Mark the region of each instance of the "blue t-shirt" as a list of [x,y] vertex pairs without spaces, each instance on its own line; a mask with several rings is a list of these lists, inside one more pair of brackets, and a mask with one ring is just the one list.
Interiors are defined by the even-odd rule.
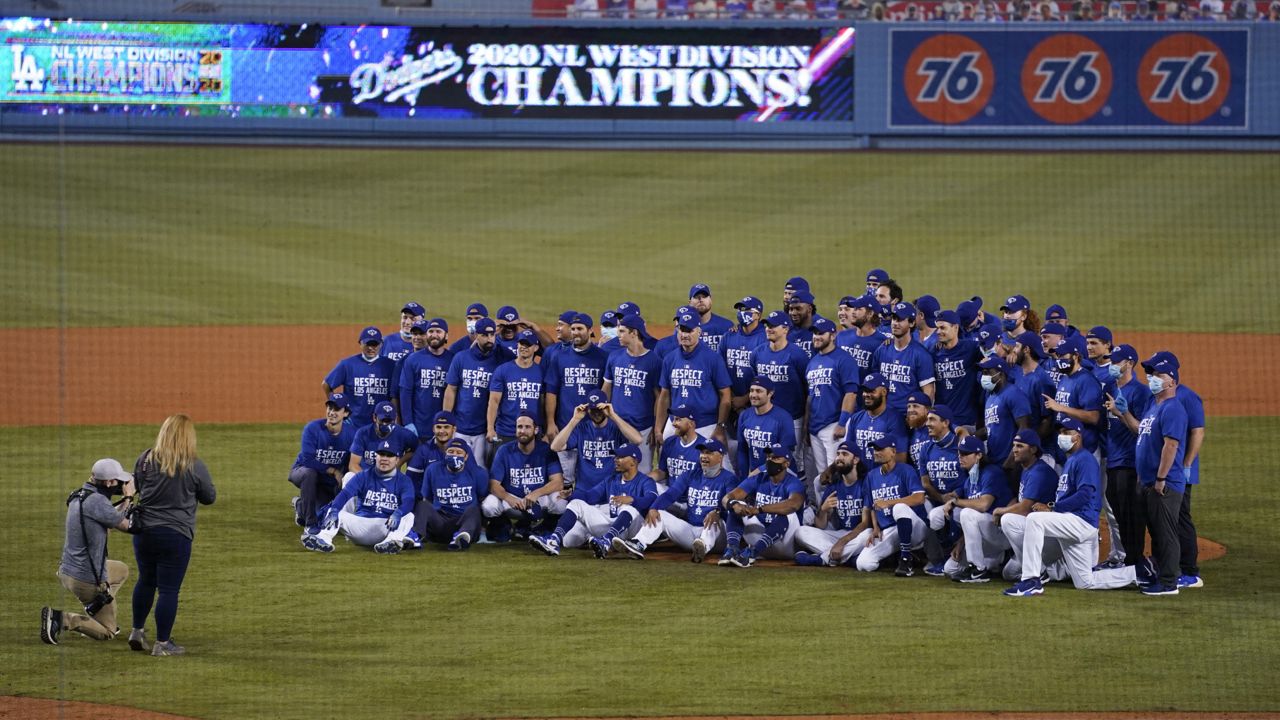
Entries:
[[404,358],[398,383],[401,419],[406,423],[413,424],[420,434],[428,434],[435,416],[442,408],[443,396],[447,383],[446,378],[453,355],[448,350],[437,355],[426,349],[408,355]]
[[611,383],[610,399],[616,414],[638,430],[642,431],[653,426],[655,421],[654,412],[659,376],[661,372],[661,361],[655,352],[649,351],[638,357],[632,356],[627,350],[623,349],[610,355],[605,367],[604,380]]
[[1016,422],[1017,418],[1024,417],[1031,418],[1030,400],[1016,387],[1006,382],[1002,388],[995,392],[985,394],[983,423],[987,430],[987,456],[994,463],[1001,464],[1006,460],[1011,450],[1014,437],[1018,429]]
[[675,503],[683,503],[687,504],[686,521],[695,526],[701,526],[708,514],[719,509],[723,497],[738,485],[738,479],[735,474],[723,468],[714,478],[706,477],[701,466],[697,465],[692,469],[674,478],[669,485],[668,490],[657,498],[651,509],[665,510]]
[[[1089,371],[1082,369],[1069,376],[1064,376],[1058,384],[1055,396],[1057,401],[1075,409],[1099,411],[1099,417],[1106,413],[1102,406],[1102,386]],[[1084,448],[1091,453],[1098,448],[1098,423],[1085,423],[1082,434]],[[1067,416],[1063,413],[1057,413],[1058,422]]]
[[489,389],[493,373],[503,362],[495,351],[481,355],[475,345],[454,356],[446,376],[446,383],[457,388],[453,411],[457,419],[456,433],[473,436],[482,435],[486,432]]
[[488,494],[489,480],[486,472],[474,463],[468,462],[461,471],[455,473],[449,470],[443,461],[432,464],[426,469],[421,490],[423,498],[430,502],[437,510],[450,515],[460,515],[469,507],[480,502]]
[[759,346],[767,344],[763,323],[757,323],[756,329],[750,333],[746,333],[740,324],[736,332],[729,333],[721,343],[721,355],[727,367],[731,382],[732,395],[739,397],[747,395],[750,384],[754,378],[754,352]]
[[[1205,416],[1203,402],[1201,398],[1195,391],[1188,387],[1180,385],[1175,390],[1175,398],[1182,404],[1187,416],[1188,442],[1191,429],[1205,428]],[[1194,485],[1199,484],[1199,453],[1191,464],[1189,476],[1186,480],[1187,484]]]
[[354,426],[347,422],[342,423],[338,434],[333,434],[328,430],[325,419],[321,418],[307,423],[302,432],[301,439],[301,448],[294,465],[310,468],[325,474],[330,467],[336,467],[343,471],[347,467],[351,444],[356,432]]
[[[737,487],[746,493],[747,502],[758,507],[786,501],[799,492],[803,497],[805,490],[803,481],[788,469],[777,482],[763,471],[743,479]],[[772,522],[776,514],[761,512],[756,517],[763,525]]]
[[1165,437],[1178,441],[1178,449],[1166,479],[1166,486],[1169,491],[1183,492],[1185,484],[1183,464],[1187,435],[1188,422],[1185,407],[1175,398],[1162,402],[1154,401],[1140,421],[1136,447],[1136,469],[1140,485],[1151,486],[1157,481],[1161,454]]
[[[891,471],[884,472],[883,466],[877,467],[867,473],[864,479],[867,489],[866,505],[873,508],[873,517],[881,529],[886,529],[895,525],[891,507],[879,510],[874,509],[874,502],[884,499],[903,499],[915,494],[924,492],[919,476],[913,467],[902,463],[896,463]],[[925,519],[924,503],[911,507],[920,519]]]
[[[865,480],[856,480],[854,474],[850,472],[850,477],[834,483],[826,489],[822,496],[819,506],[825,503],[830,496],[835,495],[838,501],[833,511],[828,513],[828,528],[835,530],[852,530],[860,523],[863,509],[866,503],[866,497],[867,489]],[[852,483],[846,481],[854,479]]]
[[608,477],[592,487],[584,487],[579,483],[570,499],[581,499],[588,504],[598,506],[609,504],[609,517],[617,517],[620,507],[610,502],[610,497],[627,496],[632,498],[631,506],[643,516],[657,499],[656,485],[651,477],[639,472],[629,481],[624,479],[621,473],[613,472]]
[[592,390],[600,388],[604,380],[604,369],[609,358],[608,353],[593,345],[589,345],[580,352],[576,348],[556,353],[544,368],[545,393],[557,395],[557,402],[555,422],[558,427],[564,427],[570,420],[577,406],[584,403]]
[[984,495],[991,495],[994,499],[986,511],[989,515],[996,509],[1008,505],[1012,496],[1005,474],[999,466],[993,464],[979,465],[979,470],[977,474],[971,473],[966,475],[965,481],[960,490],[959,496],[966,499],[976,499]]
[[696,446],[705,440],[695,433],[695,439],[690,443],[686,445],[679,435],[674,435],[664,440],[660,449],[659,459],[659,467],[667,473],[668,481],[687,473],[699,466],[700,452]]
[[873,416],[868,410],[860,410],[851,417],[848,423],[845,437],[855,445],[865,467],[874,468],[874,460],[872,442],[881,437],[891,436],[895,437],[895,447],[898,452],[906,452],[908,448],[907,429],[901,415],[891,408],[882,408],[880,415]]
[[366,361],[361,353],[342,359],[326,377],[324,382],[330,387],[336,389],[340,387],[350,400],[350,422],[358,428],[372,423],[373,410],[377,404],[391,398],[392,375],[394,370],[395,362],[388,358],[380,356],[371,361]]
[[976,426],[982,400],[979,379],[980,371],[977,366],[983,357],[976,343],[970,340],[959,340],[954,347],[948,349],[936,344],[932,352],[933,357],[935,384],[935,404],[945,404],[954,411],[954,426]]
[[[856,329],[848,329],[837,334],[836,341],[838,347],[848,353],[857,365],[857,376],[860,381],[873,371],[872,366],[872,359],[875,352],[885,344],[885,338],[877,332],[867,336],[859,336]],[[858,400],[858,407],[861,408],[862,399],[860,394]]]
[[909,449],[908,454],[908,461],[920,472],[924,466],[924,451],[933,441],[928,432],[927,426],[923,425],[915,429],[907,428]]
[[614,456],[614,448],[626,443],[625,438],[615,422],[607,418],[603,427],[597,427],[588,416],[578,423],[568,438],[566,448],[577,450],[577,458],[575,486],[580,487],[593,487],[603,482],[615,473]]
[[414,351],[412,345],[410,338],[403,336],[398,332],[384,335],[384,341],[379,350],[379,354],[390,359],[394,362],[398,362]]
[[652,350],[657,354],[660,359],[665,360],[666,357],[676,351],[680,348],[677,337],[673,334],[656,340]]
[[937,492],[942,495],[958,491],[968,477],[960,467],[956,434],[949,433],[940,440],[931,442],[923,451],[924,469],[920,475],[928,475]]
[[1042,365],[1037,365],[1033,372],[1020,374],[1014,384],[1027,397],[1031,413],[1031,428],[1038,428],[1046,412],[1043,398],[1044,394],[1052,397],[1056,391],[1056,386]]
[[1035,503],[1047,503],[1053,501],[1058,483],[1058,479],[1052,466],[1042,460],[1038,460],[1028,468],[1023,469],[1020,476],[1019,487],[1019,500],[1029,500]]
[[557,453],[551,451],[549,446],[544,440],[535,440],[530,452],[525,453],[518,442],[507,443],[498,448],[494,455],[489,474],[491,478],[499,482],[507,492],[522,497],[546,485],[551,476],[562,473],[562,468]]
[[737,439],[738,443],[735,467],[743,475],[764,463],[766,450],[775,444],[784,446],[790,454],[796,446],[794,419],[783,409],[775,405],[768,412],[761,414],[754,408],[748,408],[739,415]]
[[389,442],[396,455],[403,456],[406,452],[416,449],[418,442],[417,436],[403,426],[392,424],[386,436],[379,436],[376,431],[376,424],[370,424],[355,431],[350,448],[350,455],[361,458],[360,463],[361,470],[369,470],[375,467],[377,447],[384,441]]
[[[1135,468],[1135,454],[1137,435],[1120,420],[1115,418],[1109,418],[1104,444],[1107,465],[1108,469],[1123,467]],[[1135,379],[1117,390],[1127,400],[1129,412],[1139,420],[1144,417],[1154,399],[1148,387]]]
[[1094,527],[1098,527],[1102,500],[1100,464],[1090,451],[1082,448],[1069,455],[1059,476],[1055,499],[1054,512],[1072,513]]
[[362,518],[389,518],[393,514],[398,512],[403,516],[413,510],[416,497],[413,484],[403,472],[396,470],[385,476],[381,475],[375,470],[363,470],[355,475],[344,487],[329,507],[340,510],[352,499],[356,499],[357,503],[354,514]]
[[792,326],[789,330],[787,335],[788,343],[799,348],[805,355],[806,363],[812,354],[812,342],[813,332],[811,328],[807,328],[796,326]]
[[489,391],[501,394],[495,421],[495,432],[499,435],[509,437],[514,436],[516,421],[519,416],[528,414],[533,416],[536,427],[545,427],[543,413],[543,371],[536,363],[527,368],[521,368],[515,360],[500,365],[491,376]]
[[726,318],[712,313],[710,319],[702,322],[701,329],[700,342],[716,353],[720,353],[721,346],[725,337],[733,327],[733,322]]
[[815,354],[809,363],[805,373],[809,404],[809,432],[814,433],[839,420],[846,393],[857,393],[859,384],[858,369],[852,358],[837,348],[825,353]]
[[663,360],[663,367],[659,380],[659,386],[670,391],[670,407],[686,405],[693,409],[695,425],[699,427],[715,424],[718,420],[719,390],[729,387],[730,383],[727,369],[722,358],[704,345],[698,344],[690,354],[678,347]]
[[804,377],[810,358],[800,347],[789,341],[781,350],[775,351],[766,343],[755,350],[754,375],[767,377],[775,383],[775,389],[772,401],[774,405],[782,408],[794,418],[802,418],[804,411],[806,392]]
[[905,412],[908,395],[929,383],[934,381],[934,367],[932,355],[918,342],[913,340],[905,348],[900,350],[891,342],[878,348],[873,355],[872,369],[883,374],[888,384],[888,401],[891,408],[899,413]]

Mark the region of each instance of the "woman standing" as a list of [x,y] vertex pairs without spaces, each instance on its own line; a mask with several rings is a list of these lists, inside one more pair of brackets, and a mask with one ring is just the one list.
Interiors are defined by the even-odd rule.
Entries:
[[[139,576],[133,592],[133,627],[128,643],[135,652],[148,650],[143,628],[155,601],[156,640],[151,650],[153,656],[182,655],[186,650],[172,641],[171,632],[177,612],[179,592],[190,557],[197,503],[209,505],[214,502],[216,493],[207,467],[196,455],[196,436],[193,422],[183,413],[166,418],[160,429],[154,446],[137,459],[134,475],[141,508],[141,531],[134,536],[134,547]],[[160,600],[154,601],[158,590]]]

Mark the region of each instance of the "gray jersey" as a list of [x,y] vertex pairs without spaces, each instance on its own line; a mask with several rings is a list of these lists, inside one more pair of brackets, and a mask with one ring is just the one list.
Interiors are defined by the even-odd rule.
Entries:
[[[82,501],[74,499],[68,504],[65,526],[65,542],[58,572],[90,584],[106,580],[105,566],[107,535],[108,528],[118,526],[125,517],[115,509],[109,499],[97,491],[92,484],[87,483],[84,487],[94,492]],[[95,579],[94,568],[99,575]]]

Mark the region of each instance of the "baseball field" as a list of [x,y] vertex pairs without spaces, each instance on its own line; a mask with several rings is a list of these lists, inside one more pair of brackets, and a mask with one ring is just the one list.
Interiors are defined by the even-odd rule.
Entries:
[[[1124,717],[1266,715],[1280,710],[1280,498],[1269,453],[1280,430],[1279,162],[1274,154],[1148,153],[680,153],[1,144],[0,374],[9,384],[0,412],[0,506],[7,508],[8,541],[0,545],[0,717],[143,717],[143,710],[196,718],[738,716],[1024,712],[1125,713]],[[911,298],[929,291],[949,306],[978,293],[991,309],[1015,291],[1039,308],[1061,302],[1076,325],[1106,324],[1143,355],[1169,348],[1183,359],[1183,381],[1203,394],[1209,418],[1195,512],[1200,534],[1227,551],[1203,565],[1204,588],[1152,599],[1127,591],[1087,593],[1053,583],[1041,598],[1003,598],[1002,587],[776,565],[740,571],[679,561],[597,561],[584,551],[550,559],[525,546],[480,545],[461,555],[430,549],[384,558],[341,541],[332,556],[303,551],[290,513],[288,475],[303,423],[322,414],[321,379],[370,323],[392,332],[404,301],[417,300],[459,330],[467,303],[508,304],[546,324],[567,306],[594,314],[629,299],[661,321],[696,282],[708,282],[721,315],[746,293],[776,304],[788,276],[808,277],[824,314],[873,267],[886,267]],[[160,659],[66,633],[56,648],[38,640],[39,607],[73,604],[56,579],[67,497],[99,456],[131,462],[172,412],[190,412],[220,497],[202,510],[174,636],[190,655]],[[134,567],[128,537],[113,536],[110,555]],[[111,709],[36,702],[36,698],[107,704]],[[127,625],[132,577],[119,604]]]

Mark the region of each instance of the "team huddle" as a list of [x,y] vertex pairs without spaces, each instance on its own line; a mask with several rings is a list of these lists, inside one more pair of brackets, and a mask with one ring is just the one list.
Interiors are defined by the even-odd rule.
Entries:
[[[566,310],[550,332],[506,305],[492,316],[480,302],[466,308],[466,335],[450,345],[448,323],[412,301],[402,308],[399,332],[384,337],[376,326],[360,331],[360,352],[342,360],[324,380],[325,416],[306,424],[290,481],[300,492],[292,501],[304,548],[331,553],[338,534],[386,555],[432,542],[462,552],[474,542],[526,541],[551,557],[571,548],[638,559],[664,538],[699,562],[718,554],[718,564],[746,568],[763,558],[870,572],[890,565],[900,577],[922,572],[963,583],[1012,582],[1005,595],[1039,595],[1047,582],[1069,580],[1080,590],[1136,586],[1146,595],[1171,595],[1201,584],[1190,504],[1204,431],[1203,403],[1180,379],[1178,358],[1164,349],[1145,359],[1101,325],[1080,332],[1060,305],[1049,306],[1042,321],[1024,296],[1012,295],[993,313],[978,296],[945,310],[931,294],[908,301],[886,270],[868,272],[865,293],[840,298],[836,321],[820,316],[808,283],[798,276],[785,283],[782,309],[771,311],[754,295],[736,301],[734,321],[713,313],[711,288],[698,283],[672,317],[673,334],[654,338],[639,307],[627,301],[597,318]],[[1106,516],[1110,553],[1099,558],[1100,518]]]

